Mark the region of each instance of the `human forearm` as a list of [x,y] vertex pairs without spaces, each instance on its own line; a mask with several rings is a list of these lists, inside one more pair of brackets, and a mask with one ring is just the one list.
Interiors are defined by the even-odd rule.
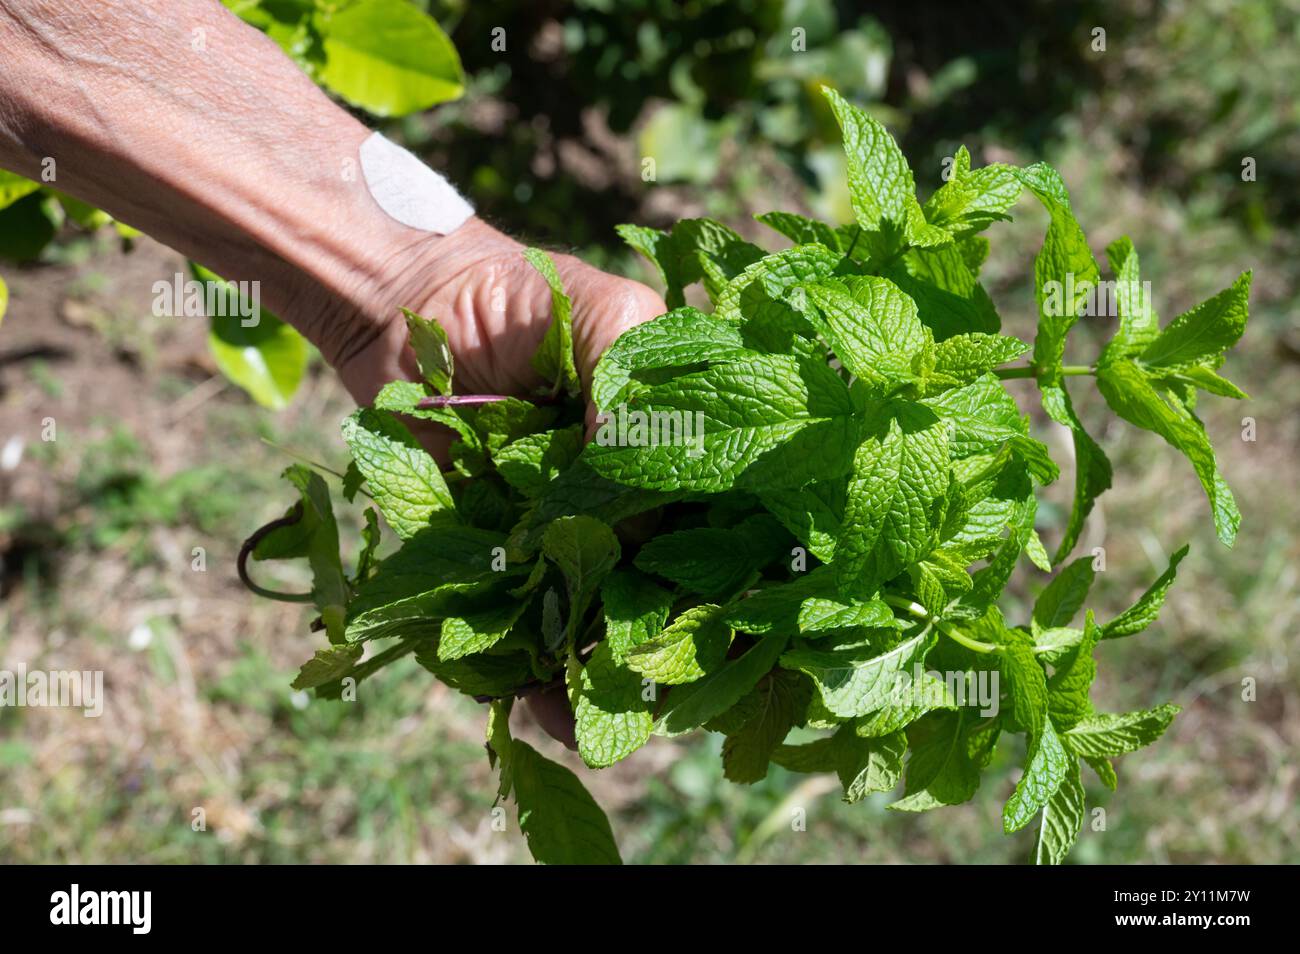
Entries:
[[419,290],[400,287],[405,255],[427,260],[431,236],[397,224],[379,208],[366,190],[358,164],[358,150],[370,131],[323,95],[269,39],[241,22],[214,0],[136,0],[130,3],[88,4],[75,0],[0,0],[0,165],[37,179],[50,160],[56,188],[96,205],[232,279],[261,281],[264,304],[293,321],[336,364],[374,335],[365,323],[385,324],[398,305],[416,300]]

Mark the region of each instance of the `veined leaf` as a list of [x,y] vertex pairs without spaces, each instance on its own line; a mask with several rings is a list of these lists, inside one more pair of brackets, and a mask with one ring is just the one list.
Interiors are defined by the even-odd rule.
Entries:
[[532,362],[534,370],[548,383],[550,393],[557,394],[562,390],[571,396],[576,396],[582,389],[575,363],[572,324],[572,304],[564,289],[554,263],[550,256],[540,249],[528,248],[523,255],[545,280],[551,289],[552,307],[552,320]]
[[1076,758],[1072,771],[1067,772],[1065,779],[1043,808],[1035,852],[1035,864],[1061,864],[1077,839],[1082,828],[1086,809],[1085,795]]
[[1130,360],[1109,364],[1098,372],[1098,388],[1116,414],[1135,425],[1158,434],[1185,455],[1192,464],[1210,502],[1219,539],[1230,548],[1234,543],[1241,516],[1231,491],[1219,472],[1215,454],[1202,423],[1183,408],[1169,403],[1155,390],[1145,372]]
[[459,57],[452,42],[433,19],[414,6],[399,0],[361,0],[328,15],[323,21],[325,61],[318,74],[319,81],[351,103],[379,116],[404,116],[462,96],[464,80]]
[[511,751],[511,771],[520,824],[534,858],[542,864],[620,864],[621,861],[607,817],[578,779],[569,769],[545,758],[525,742],[514,739]]
[[430,524],[432,518],[439,516],[446,520],[454,520],[454,502],[446,483],[435,461],[420,445],[408,429],[389,412],[362,408],[343,422],[343,435],[378,507],[396,534],[405,541]]
[[1147,710],[1142,710],[1121,714],[1094,714],[1084,719],[1063,734],[1062,739],[1071,752],[1080,756],[1096,758],[1107,758],[1129,753],[1152,743],[1162,735],[1180,709],[1176,704],[1166,704]]
[[[597,473],[612,480],[654,490],[724,491],[733,486],[761,490],[800,485],[814,479],[833,477],[848,471],[857,424],[854,405],[844,381],[822,360],[770,355],[758,355],[680,376],[640,393],[628,401],[628,411],[643,414],[640,433],[632,430],[638,419],[634,419],[624,435],[613,429],[599,432],[582,457]],[[689,428],[690,442],[679,439]]]

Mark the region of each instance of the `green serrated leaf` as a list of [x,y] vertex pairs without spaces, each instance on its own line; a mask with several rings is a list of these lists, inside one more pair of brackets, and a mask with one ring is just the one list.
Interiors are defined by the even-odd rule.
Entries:
[[637,646],[627,654],[626,661],[631,669],[661,684],[678,685],[695,681],[721,666],[731,641],[732,631],[721,618],[721,608],[712,604],[702,604],[684,611],[657,636]]
[[601,583],[618,561],[621,551],[617,538],[609,527],[597,519],[586,516],[561,517],[549,525],[543,536],[542,551],[563,573],[567,585],[569,601],[569,616],[568,631],[571,642],[577,638],[579,626],[589,604]]
[[427,319],[406,308],[401,308],[406,319],[411,347],[415,354],[422,378],[439,394],[446,395],[451,394],[454,364],[446,331],[436,319]]
[[1037,627],[1044,629],[1067,626],[1082,607],[1095,578],[1092,558],[1088,557],[1075,560],[1059,572],[1038,596],[1033,609],[1033,621]]
[[1043,808],[1035,851],[1035,864],[1060,865],[1077,839],[1082,828],[1086,809],[1085,795],[1076,758],[1072,771],[1068,771],[1064,780]]
[[725,712],[740,701],[774,666],[787,644],[786,637],[774,636],[759,640],[739,657],[727,661],[719,667],[696,681],[675,687],[671,692],[657,721],[658,727],[665,735],[677,735],[701,726]]
[[1139,598],[1133,605],[1102,627],[1102,639],[1109,639],[1132,635],[1145,629],[1157,619],[1169,589],[1176,577],[1178,566],[1189,552],[1189,546],[1185,545],[1172,555],[1168,567]]
[[602,477],[647,489],[717,492],[738,486],[757,491],[799,485],[813,479],[834,477],[847,471],[858,424],[846,384],[824,361],[773,355],[758,355],[684,375],[644,391],[628,401],[628,412],[641,414],[620,431],[616,421],[601,427],[582,459]]
[[1219,471],[1216,456],[1201,422],[1183,407],[1169,403],[1152,385],[1147,373],[1130,361],[1119,361],[1098,370],[1097,387],[1116,414],[1135,425],[1158,434],[1189,459],[1210,502],[1218,537],[1225,546],[1233,546],[1241,517],[1233,495]]
[[465,80],[456,48],[434,19],[410,4],[396,0],[361,0],[329,14],[322,21],[325,61],[317,73],[320,82],[352,104],[379,116],[403,116],[422,111],[436,104],[461,97]]
[[766,778],[772,752],[779,746],[796,722],[800,710],[806,702],[808,691],[806,680],[793,673],[777,670],[764,678],[756,689],[757,709],[738,731],[728,736],[723,744],[722,754],[725,777],[730,781],[742,784],[751,784]]
[[835,769],[844,788],[843,800],[847,803],[856,803],[869,794],[889,791],[895,788],[902,776],[904,755],[907,748],[907,737],[901,730],[880,737],[864,737],[855,732],[853,724],[846,724],[833,735],[830,747]]
[[428,526],[434,518],[454,519],[454,500],[436,463],[406,427],[389,412],[362,408],[343,421],[343,435],[379,509],[396,534],[403,539],[409,539],[418,531]]
[[1244,332],[1248,318],[1248,300],[1252,274],[1248,271],[1242,274],[1232,286],[1177,317],[1154,338],[1140,354],[1141,363],[1152,369],[1173,370],[1193,367],[1219,355],[1236,344]]
[[608,819],[574,773],[565,767],[547,759],[522,740],[514,739],[511,748],[511,772],[520,828],[525,836],[534,859],[544,864],[620,864],[621,860]]
[[580,756],[589,767],[597,768],[609,766],[631,754],[649,739],[653,725],[653,697],[640,674],[629,669],[617,656],[614,645],[607,641],[599,644],[583,668],[575,714],[575,735]]
[[897,674],[909,671],[914,663],[920,662],[933,639],[924,633],[904,640],[886,649],[880,648],[879,642],[894,637],[896,630],[876,630],[877,640],[864,640],[855,632],[843,637],[831,636],[812,644],[789,650],[780,658],[783,668],[804,672],[814,681],[823,704],[831,713],[845,718],[869,714],[893,702],[893,694],[898,683]]
[[836,546],[834,568],[840,589],[869,588],[895,575],[928,550],[938,504],[948,489],[948,430],[931,410],[914,402],[894,401],[880,408],[868,423],[868,436],[857,449],[847,491],[843,532]]
[[299,673],[292,683],[291,688],[298,690],[313,688],[338,679],[350,672],[363,653],[363,647],[356,645],[337,645],[316,651],[312,659],[307,661],[300,669]]
[[530,247],[524,253],[524,257],[545,280],[551,289],[552,309],[551,322],[532,360],[533,369],[546,381],[550,394],[566,393],[570,396],[577,396],[581,391],[581,384],[575,364],[572,324],[572,303],[565,291],[552,257],[542,250]]
[[657,318],[637,326],[622,334],[605,353],[598,364],[593,379],[592,398],[598,408],[607,412],[614,409],[623,393],[639,372],[652,371],[662,374],[678,367],[684,371],[705,363],[722,362],[742,358],[751,353],[743,342],[740,331],[734,323],[720,321],[690,307],[679,307]]
[[767,515],[758,515],[729,528],[696,528],[660,535],[643,546],[633,562],[638,569],[669,579],[683,588],[706,597],[726,597],[733,594],[762,568],[788,553],[789,537],[777,520]]
[[1139,710],[1121,714],[1096,713],[1083,719],[1063,734],[1062,739],[1071,752],[1079,756],[1095,758],[1109,758],[1132,752],[1157,740],[1182,708],[1173,704],[1165,704],[1148,710]]

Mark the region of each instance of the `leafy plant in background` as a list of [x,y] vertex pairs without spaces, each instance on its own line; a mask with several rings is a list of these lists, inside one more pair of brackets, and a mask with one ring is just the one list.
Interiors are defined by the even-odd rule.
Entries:
[[[1125,238],[1108,247],[1119,330],[1090,366],[1063,364],[1068,331],[1092,305],[1101,276],[1058,173],[1044,164],[973,168],[963,148],[949,180],[922,206],[907,162],[884,127],[829,89],[825,94],[842,130],[855,222],[840,227],[782,212],[759,218],[796,244],[770,255],[715,221],[685,220],[666,233],[629,225],[623,236],[659,266],[673,310],[622,335],[600,362],[590,390],[607,423],[584,447],[583,405],[570,345],[569,302],[545,253],[527,255],[552,286],[554,321],[534,361],[544,385],[534,400],[454,394],[454,366],[438,323],[407,313],[422,382],[394,382],[343,424],[352,462],[341,484],[346,500],[367,494],[365,547],[353,572],[343,569],[328,483],[305,465],[288,468],[301,499],[246,543],[240,572],[260,593],[314,602],[330,644],[304,666],[294,685],[332,698],[407,653],[445,684],[490,704],[487,746],[534,856],[544,862],[617,861],[610,824],[575,774],[509,734],[511,702],[523,692],[561,692],[573,710],[579,755],[593,769],[623,760],[655,735],[721,732],[723,775],[741,785],[763,779],[773,762],[792,771],[836,773],[848,802],[903,787],[891,808],[915,813],[971,799],[998,744],[1023,745],[1023,771],[1002,812],[1008,834],[1037,823],[1036,862],[1061,862],[1077,837],[1086,811],[1081,765],[1115,788],[1113,759],[1155,741],[1179,709],[1170,703],[1125,713],[1096,712],[1089,696],[1103,643],[1137,634],[1156,620],[1186,546],[1130,609],[1104,622],[1083,610],[1094,575],[1091,557],[1068,560],[1095,500],[1112,482],[1110,463],[1073,412],[1067,381],[1091,376],[1115,414],[1162,437],[1187,456],[1207,493],[1219,539],[1231,546],[1241,519],[1195,410],[1198,392],[1244,397],[1216,371],[1246,327],[1249,276],[1162,326],[1141,289],[1137,253]],[[1001,334],[998,312],[977,278],[989,244],[980,233],[1007,215],[1026,188],[1048,210],[1049,226],[1033,267],[1040,318],[1033,346]],[[1001,382],[1033,378],[1047,413],[1072,431],[1076,456],[1074,508],[1053,558],[1035,532],[1036,491],[1060,472]],[[307,558],[315,576],[311,594],[276,594],[249,581],[246,560]],[[1051,577],[1024,622],[1006,621],[997,603],[1022,557]],[[444,473],[403,423],[403,417],[443,423],[458,435]],[[699,440],[649,439],[645,420],[700,421]],[[962,689],[996,673],[1001,688],[997,712],[983,711]],[[684,304],[684,287],[702,281],[713,313]],[[402,545],[377,561],[381,517]],[[812,742],[786,742],[796,726],[819,733]]]
[[406,0],[221,0],[229,9],[270,36],[319,84],[353,106],[379,117],[405,116],[462,96],[465,81],[457,50],[437,22],[418,5]]
[[[617,136],[636,136],[638,155],[655,159],[655,182],[710,186],[693,198],[720,215],[744,209],[745,182],[783,163],[804,179],[828,208],[838,199],[844,172],[834,147],[834,122],[816,90],[825,82],[857,100],[872,101],[880,113],[901,124],[907,112],[882,105],[892,56],[889,37],[872,18],[840,14],[829,0],[709,0],[688,4],[657,0],[484,4],[445,0],[431,3],[460,45],[475,90],[468,103],[498,102],[507,122],[495,122],[496,110],[451,109],[432,131],[407,123],[408,141],[427,146],[456,181],[468,184],[481,210],[524,231],[562,237],[566,244],[585,246],[608,242],[612,225],[632,215],[665,214],[663,206],[642,210],[649,194],[638,173],[620,173],[620,163],[608,154],[608,137],[592,133],[593,114]],[[969,75],[940,69],[931,86],[936,98]],[[505,52],[489,41],[507,23]],[[567,162],[576,153],[602,158],[600,164]]]
[[[461,96],[465,80],[454,45],[432,17],[408,0],[222,0],[229,9],[273,38],[317,83],[352,106],[380,117],[403,116]],[[245,327],[238,316],[212,316],[208,343],[220,371],[262,406],[277,410],[289,404],[306,370],[311,350],[297,332],[270,313],[262,310],[255,325]],[[36,260],[67,219],[89,232],[111,224],[127,242],[140,233],[111,219],[107,214],[37,182],[0,170],[0,257],[18,261]],[[223,281],[196,263],[191,263],[191,274],[201,281]]]

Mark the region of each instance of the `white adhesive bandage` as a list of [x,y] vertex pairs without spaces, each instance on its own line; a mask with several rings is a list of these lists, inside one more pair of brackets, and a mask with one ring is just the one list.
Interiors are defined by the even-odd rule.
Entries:
[[367,185],[373,197],[385,213],[406,226],[441,235],[449,234],[473,215],[473,208],[440,174],[426,165],[413,154],[376,132],[366,139],[360,149],[361,168]]

